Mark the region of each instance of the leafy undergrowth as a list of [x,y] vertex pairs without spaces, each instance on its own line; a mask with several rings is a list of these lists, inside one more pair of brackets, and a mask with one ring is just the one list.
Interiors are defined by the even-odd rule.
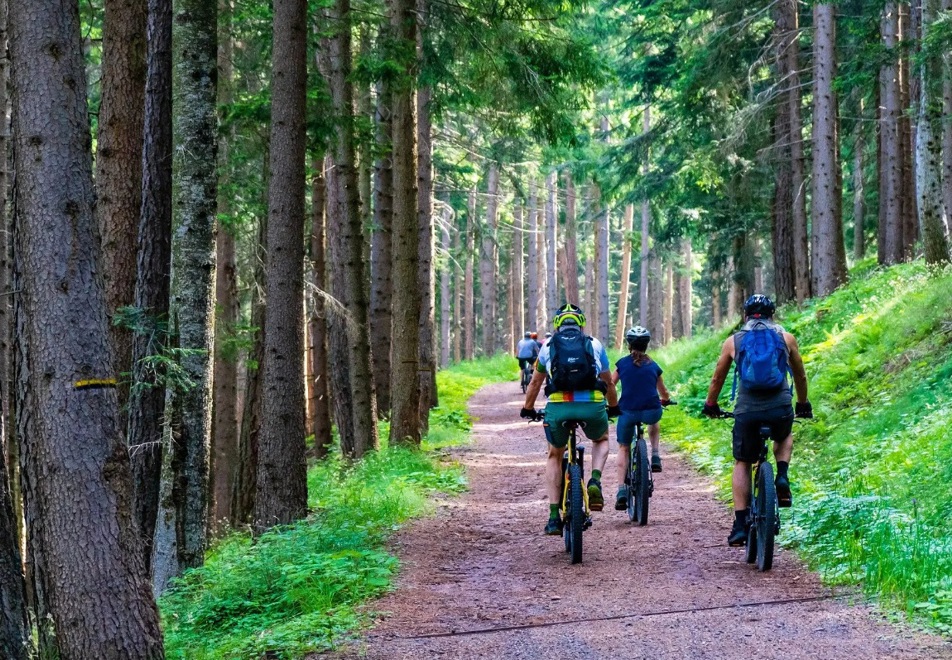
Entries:
[[442,370],[437,377],[441,406],[432,413],[430,431],[421,450],[384,446],[355,465],[347,467],[337,456],[311,466],[308,475],[310,515],[305,521],[267,533],[253,542],[247,533],[235,532],[215,544],[202,567],[188,572],[160,599],[167,657],[197,660],[267,657],[296,658],[311,652],[331,649],[368,620],[369,614],[360,605],[390,589],[399,561],[385,550],[386,539],[407,519],[426,513],[429,493],[457,493],[466,487],[461,467],[440,462],[432,450],[467,441],[471,424],[465,402],[484,384],[516,377],[513,359],[499,356]]
[[[807,369],[816,421],[797,426],[793,465],[795,508],[784,517],[783,542],[794,548],[831,583],[858,583],[889,606],[917,614],[946,633],[952,631],[952,389],[952,272],[930,273],[921,262],[880,270],[866,261],[851,273],[851,283],[827,298],[811,301],[801,311],[791,307],[780,309],[777,320],[798,339]],[[664,435],[702,469],[715,476],[721,496],[728,500],[731,460],[730,423],[700,419],[699,413],[721,344],[730,329],[670,346],[657,354],[682,405],[665,416]],[[731,382],[729,377],[721,403],[725,405]]]

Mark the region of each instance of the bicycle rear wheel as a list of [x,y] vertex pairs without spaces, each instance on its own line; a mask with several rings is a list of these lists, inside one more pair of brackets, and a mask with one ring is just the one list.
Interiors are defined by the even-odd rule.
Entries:
[[757,478],[758,484],[756,498],[757,514],[753,524],[756,529],[757,546],[756,550],[757,566],[760,571],[768,571],[772,566],[774,547],[774,538],[777,527],[777,497],[771,463],[765,462],[759,466]]
[[585,520],[585,514],[583,494],[582,469],[578,464],[571,464],[569,468],[569,503],[570,515],[565,528],[566,544],[571,554],[571,563],[576,564],[582,562],[582,537]]
[[635,515],[633,521],[642,526],[647,525],[650,491],[649,473],[650,468],[646,443],[643,438],[639,438],[633,448],[633,485],[630,490],[633,491]]

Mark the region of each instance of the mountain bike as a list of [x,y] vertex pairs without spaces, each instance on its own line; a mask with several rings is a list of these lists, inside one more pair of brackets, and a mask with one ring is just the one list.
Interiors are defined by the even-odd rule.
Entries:
[[[569,439],[563,456],[562,465],[563,486],[560,510],[563,522],[563,536],[566,552],[570,554],[572,564],[582,563],[583,553],[582,533],[592,525],[588,499],[588,494],[584,484],[584,446],[578,445],[577,430],[586,426],[584,420],[565,420],[561,425],[569,431]],[[540,409],[537,413],[536,421],[542,421],[545,415]]]
[[[649,460],[649,455],[644,430],[644,425],[637,421],[634,441],[630,449],[630,458],[626,472],[625,483],[628,487],[627,506],[627,513],[631,522],[636,522],[641,526],[646,525],[648,520],[649,501],[654,489],[653,478]],[[665,405],[678,405],[673,400]]]
[[526,393],[529,384],[533,376],[533,367],[531,362],[527,362],[521,371],[521,384],[522,392]]
[[[770,570],[773,560],[775,537],[780,531],[779,501],[777,497],[772,464],[767,460],[768,452],[768,443],[771,433],[769,426],[762,426],[759,430],[761,449],[757,462],[751,465],[752,477],[751,482],[752,486],[748,501],[748,512],[747,525],[748,537],[745,555],[747,563],[756,563],[758,569],[763,572]],[[720,418],[730,419],[734,417],[733,413],[724,411]]]

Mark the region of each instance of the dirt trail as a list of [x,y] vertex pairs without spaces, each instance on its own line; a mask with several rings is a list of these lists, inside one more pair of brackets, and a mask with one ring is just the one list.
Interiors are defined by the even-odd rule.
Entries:
[[[470,409],[477,418],[474,444],[454,451],[467,468],[471,490],[462,497],[441,501],[436,516],[419,521],[397,535],[393,545],[404,563],[397,590],[373,605],[383,615],[362,641],[350,647],[339,657],[392,659],[455,658],[561,659],[602,658],[952,658],[951,642],[890,624],[868,607],[835,596],[792,553],[779,551],[772,571],[763,575],[744,562],[743,551],[725,546],[731,513],[714,499],[712,486],[675,455],[664,455],[664,473],[657,474],[648,527],[630,526],[624,512],[613,511],[615,441],[603,481],[607,504],[585,536],[584,563],[572,567],[560,539],[541,535],[547,511],[541,480],[545,446],[541,428],[518,420],[521,398],[517,383],[487,386],[472,399]],[[623,618],[441,637],[418,636],[616,616]],[[793,603],[745,606],[736,605],[798,599]]]

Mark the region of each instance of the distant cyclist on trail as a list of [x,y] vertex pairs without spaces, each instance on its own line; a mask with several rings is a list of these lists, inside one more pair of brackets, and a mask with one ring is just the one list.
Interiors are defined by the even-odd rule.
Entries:
[[[772,321],[776,305],[767,297],[756,293],[745,302],[744,309],[746,321],[741,330],[724,341],[702,413],[710,417],[719,417],[722,413],[717,401],[733,361],[737,364],[735,372],[736,401],[734,406],[733,453],[735,460],[732,483],[735,518],[728,540],[729,546],[744,546],[747,541],[747,508],[748,496],[751,489],[751,464],[757,462],[761,447],[759,429],[764,425],[770,427],[777,469],[776,486],[778,502],[781,507],[791,507],[792,501],[788,470],[793,444],[792,428],[794,417],[812,418],[812,407],[808,399],[807,380],[796,339]],[[786,376],[792,373],[797,399],[794,413],[792,409],[792,393]]]
[[608,455],[608,416],[616,417],[619,413],[616,389],[612,381],[607,353],[599,340],[583,334],[586,317],[576,305],[566,304],[557,311],[554,317],[555,334],[543,345],[536,363],[536,371],[527,391],[521,418],[536,420],[535,403],[543,384],[548,380],[545,392],[548,400],[544,413],[544,428],[549,447],[545,476],[545,482],[550,505],[549,518],[544,530],[547,535],[560,535],[563,523],[559,516],[562,488],[562,458],[570,433],[562,424],[565,420],[578,420],[584,422],[584,433],[592,442],[592,474],[587,486],[590,510],[601,511],[604,504],[600,480]]
[[524,370],[527,364],[533,364],[537,358],[540,348],[538,343],[531,338],[532,333],[525,331],[523,339],[518,342],[516,349],[516,358],[518,359],[520,371]]
[[616,510],[627,509],[628,489],[625,481],[636,424],[641,423],[647,427],[651,448],[651,472],[662,472],[662,466],[659,448],[660,431],[659,422],[662,416],[663,407],[671,403],[670,395],[663,381],[661,367],[646,353],[651,337],[650,332],[642,326],[636,326],[628,330],[625,337],[630,353],[616,362],[616,369],[612,375],[613,382],[622,384],[619,406],[621,413],[617,426],[617,438],[620,448],[617,458],[619,484],[615,506]]

